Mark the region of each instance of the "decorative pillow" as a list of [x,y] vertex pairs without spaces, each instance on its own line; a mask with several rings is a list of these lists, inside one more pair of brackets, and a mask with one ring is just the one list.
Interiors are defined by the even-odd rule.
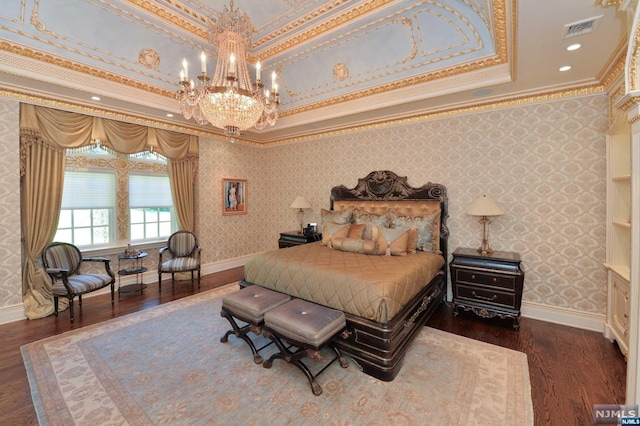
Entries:
[[364,224],[351,224],[347,238],[352,239],[362,239],[365,226]]
[[389,228],[389,219],[388,212],[380,213],[374,213],[362,210],[356,208],[353,211],[353,224],[364,224],[365,228],[363,234],[363,239],[373,239],[372,230],[375,227],[382,227]]
[[407,244],[409,233],[408,229],[396,228],[388,228],[378,227],[379,234],[378,241],[378,254],[384,254],[388,256],[392,255],[397,256],[407,256]]
[[440,253],[439,246],[440,219],[441,213],[440,208],[424,216],[415,217],[400,215],[393,212],[389,213],[390,219],[391,227],[396,228],[400,228],[413,227],[417,228],[417,237],[416,246],[417,250]]
[[349,232],[350,224],[329,223],[323,227],[323,231],[322,244],[328,246],[326,247],[332,248],[332,238],[343,238],[347,237]]
[[349,207],[348,209],[336,211],[332,210],[321,209],[321,225],[320,229],[324,229],[325,225],[332,222],[339,224],[346,224],[351,223],[352,219],[352,215],[353,209]]
[[365,254],[372,255],[378,255],[377,241],[369,240],[346,238],[333,238],[332,241],[333,248],[341,251]]
[[413,227],[408,230],[407,249],[407,254],[415,254],[416,252],[418,236],[418,229],[415,227]]

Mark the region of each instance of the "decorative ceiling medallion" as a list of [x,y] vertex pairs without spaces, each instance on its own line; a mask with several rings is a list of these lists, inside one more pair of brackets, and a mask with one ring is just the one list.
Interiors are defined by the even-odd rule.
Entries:
[[335,82],[336,81],[343,81],[349,77],[349,70],[346,64],[342,63],[335,63],[333,73]]
[[49,53],[32,49],[9,43],[10,42],[0,41],[0,51],[4,51],[25,57],[71,70],[91,76],[101,78],[113,82],[125,85],[148,92],[172,98],[174,96],[174,92],[138,81],[133,80],[110,72],[106,72],[97,68],[84,65],[53,55]]
[[140,64],[144,66],[149,69],[158,70],[160,62],[160,58],[157,52],[152,49],[145,48],[140,51],[138,60]]

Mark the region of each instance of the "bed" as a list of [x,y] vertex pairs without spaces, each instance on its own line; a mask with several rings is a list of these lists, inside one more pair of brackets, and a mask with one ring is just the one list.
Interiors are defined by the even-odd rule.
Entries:
[[245,263],[245,278],[241,285],[258,285],[345,312],[348,338],[334,338],[334,344],[351,357],[365,373],[384,381],[392,381],[400,371],[405,354],[414,338],[443,299],[446,292],[448,230],[446,224],[448,204],[445,186],[429,183],[419,187],[410,187],[406,178],[385,170],[371,172],[353,188],[338,186],[331,189],[330,210],[322,210],[320,229],[324,233],[321,241],[258,254]]

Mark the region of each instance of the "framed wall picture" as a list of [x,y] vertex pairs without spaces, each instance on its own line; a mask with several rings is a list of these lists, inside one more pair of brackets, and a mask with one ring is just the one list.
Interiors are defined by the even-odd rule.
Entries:
[[222,188],[223,206],[222,211],[223,215],[230,215],[247,214],[247,180],[241,179],[236,179],[226,178],[222,180]]

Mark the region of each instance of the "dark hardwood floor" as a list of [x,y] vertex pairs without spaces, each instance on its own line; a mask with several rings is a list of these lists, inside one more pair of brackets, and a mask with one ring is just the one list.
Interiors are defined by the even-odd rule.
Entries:
[[[535,420],[535,425],[575,425],[580,426],[593,424],[593,404],[624,404],[626,363],[618,348],[599,333],[523,318],[519,332],[512,331],[510,320],[483,319],[465,312],[454,318],[450,307],[443,303],[429,322],[429,326],[526,353],[528,358]],[[76,306],[76,323],[71,325],[66,311],[55,317],[0,325],[0,363],[2,375],[0,382],[0,425],[38,425],[28,382],[20,350],[20,346],[46,337],[152,307],[199,292],[208,290],[242,278],[242,267],[202,277],[201,289],[191,287],[190,282],[177,282],[172,290],[170,281],[163,281],[163,292],[159,295],[156,283],[151,283],[142,295],[129,295],[118,298],[112,309],[107,294],[85,299],[81,313]]]

